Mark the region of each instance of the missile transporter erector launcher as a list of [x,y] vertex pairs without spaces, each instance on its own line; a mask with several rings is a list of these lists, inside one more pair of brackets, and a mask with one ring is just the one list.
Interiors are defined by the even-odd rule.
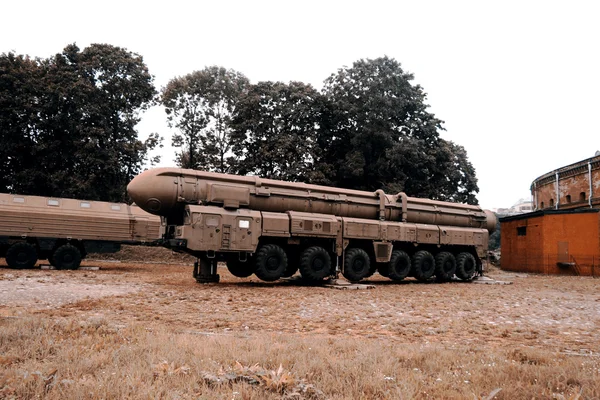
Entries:
[[218,261],[224,261],[232,274],[239,277],[248,277],[253,274],[266,282],[293,275],[299,270],[303,278],[316,282],[340,272],[350,281],[359,281],[377,272],[397,282],[410,276],[420,280],[436,279],[444,282],[455,276],[468,281],[482,270],[481,259],[486,255],[489,233],[495,229],[495,215],[476,206],[409,197],[402,193],[389,195],[380,190],[370,192],[250,177],[173,168],[158,168],[143,172],[129,183],[128,192],[137,205],[146,211],[160,216],[163,245],[178,251],[183,251],[198,257],[193,276],[200,282],[217,281],[216,267]]

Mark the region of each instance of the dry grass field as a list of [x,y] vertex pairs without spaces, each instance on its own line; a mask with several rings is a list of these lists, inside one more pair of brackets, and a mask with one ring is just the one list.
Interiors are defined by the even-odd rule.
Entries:
[[487,285],[471,283],[392,283],[376,275],[369,280],[377,287],[366,290],[338,290],[321,287],[307,287],[288,282],[262,283],[255,278],[235,279],[223,267],[219,285],[198,285],[191,276],[190,259],[161,249],[123,249],[120,263],[107,260],[86,261],[84,265],[101,267],[98,271],[13,270],[0,267],[0,398],[175,399],[373,399],[451,398],[462,399],[600,399],[600,280],[589,278],[515,275],[493,270],[488,273],[496,279],[513,281],[513,285]]

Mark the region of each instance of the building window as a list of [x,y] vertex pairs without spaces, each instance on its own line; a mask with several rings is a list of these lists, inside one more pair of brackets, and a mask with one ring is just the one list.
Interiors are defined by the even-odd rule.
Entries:
[[581,192],[579,197],[579,201],[583,202],[586,201],[586,194],[585,192]]
[[83,208],[91,208],[91,203],[89,202],[80,202],[80,207]]
[[550,199],[550,207],[553,207],[554,205],[554,199]]
[[526,226],[521,226],[523,227],[517,227],[517,236],[526,236]]
[[570,195],[566,195],[566,203],[571,203],[571,197]]
[[544,207],[544,203],[542,200],[541,205],[541,207],[539,208],[543,209]]
[[55,199],[48,199],[47,201],[47,205],[52,206],[59,206],[59,200]]
[[25,203],[25,198],[21,197],[14,197],[13,200],[13,202],[18,203]]

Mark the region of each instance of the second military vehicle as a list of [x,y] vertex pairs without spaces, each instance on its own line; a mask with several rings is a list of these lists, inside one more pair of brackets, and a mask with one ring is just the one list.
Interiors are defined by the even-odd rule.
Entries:
[[82,259],[89,253],[110,253],[117,252],[122,244],[152,244],[159,239],[159,218],[142,210],[138,207],[125,204],[51,197],[30,196],[0,193],[0,257],[5,257],[9,268],[31,268],[40,260],[46,259],[58,269],[75,269],[79,267]]

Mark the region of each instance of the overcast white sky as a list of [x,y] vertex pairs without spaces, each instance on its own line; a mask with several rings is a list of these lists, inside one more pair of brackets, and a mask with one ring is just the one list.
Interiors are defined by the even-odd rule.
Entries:
[[[600,113],[600,2],[596,1],[361,1],[178,1],[160,2],[138,1],[20,1],[2,1],[2,22],[0,26],[0,53],[11,51],[32,56],[48,57],[74,42],[82,49],[92,43],[109,43],[142,55],[159,89],[173,78],[214,64],[243,72],[254,83],[264,80],[301,81],[321,89],[324,78],[361,58],[394,57],[424,87],[432,112],[446,123],[442,136],[465,147],[479,179],[479,202],[485,208],[508,207],[522,197],[529,198],[529,186],[536,177],[557,168],[592,156],[600,147],[598,119]],[[139,129],[142,136],[158,131],[170,145],[170,135],[163,109],[157,108],[146,113]],[[166,146],[161,165],[173,165],[173,150]]]

